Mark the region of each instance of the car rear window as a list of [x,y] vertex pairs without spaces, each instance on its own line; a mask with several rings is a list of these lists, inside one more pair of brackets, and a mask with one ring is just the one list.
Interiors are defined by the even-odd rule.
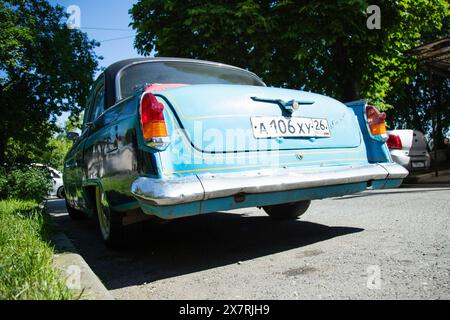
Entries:
[[203,63],[172,61],[150,62],[133,65],[123,70],[119,77],[119,90],[121,99],[131,96],[139,88],[147,84],[164,84],[171,83],[195,85],[198,84],[229,84],[259,86],[265,86],[261,79],[249,72],[240,69]]

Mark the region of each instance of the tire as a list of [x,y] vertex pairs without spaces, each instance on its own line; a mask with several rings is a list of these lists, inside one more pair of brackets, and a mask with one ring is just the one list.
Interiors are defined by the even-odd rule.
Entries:
[[64,187],[62,186],[58,188],[57,192],[57,196],[59,199],[63,199],[65,198]]
[[311,200],[305,200],[305,201],[276,205],[263,207],[264,211],[272,218],[278,220],[295,220],[306,212],[311,204]]
[[106,246],[112,249],[122,249],[125,245],[125,232],[123,224],[123,217],[122,213],[112,210],[109,204],[105,194],[101,187],[97,187],[95,191],[96,205],[99,226],[102,237]]
[[72,208],[66,198],[65,202],[67,210],[68,213],[70,218],[75,221],[77,221],[82,220],[86,218],[86,216],[82,211]]

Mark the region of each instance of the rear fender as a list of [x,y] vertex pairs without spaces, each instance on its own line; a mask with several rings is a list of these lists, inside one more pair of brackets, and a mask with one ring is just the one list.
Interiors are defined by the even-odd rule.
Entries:
[[369,163],[378,163],[393,162],[388,148],[385,142],[380,140],[376,137],[372,135],[368,126],[368,120],[366,115],[366,111],[367,101],[362,100],[360,101],[346,103],[347,107],[351,108],[358,120],[360,128],[366,147],[367,152],[367,156]]

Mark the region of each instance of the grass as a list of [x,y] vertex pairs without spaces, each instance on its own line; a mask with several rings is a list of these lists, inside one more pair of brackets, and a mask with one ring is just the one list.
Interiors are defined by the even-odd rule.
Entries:
[[39,208],[38,203],[27,201],[8,200],[0,202],[0,300],[51,300],[72,299],[71,294],[58,273],[52,266],[54,252],[47,239],[49,232],[49,218],[43,214],[43,209]]

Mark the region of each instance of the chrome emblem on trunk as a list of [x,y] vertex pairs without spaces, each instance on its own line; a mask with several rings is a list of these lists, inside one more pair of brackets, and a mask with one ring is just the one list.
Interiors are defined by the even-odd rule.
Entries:
[[292,101],[291,104],[292,102],[292,106],[291,106],[293,110],[293,111],[297,111],[298,110],[300,106],[298,102],[296,101]]
[[269,103],[275,103],[291,114],[299,109],[301,105],[311,105],[315,103],[314,101],[305,101],[293,100],[286,102],[280,99],[271,99],[255,97],[251,97],[252,100],[260,102]]

